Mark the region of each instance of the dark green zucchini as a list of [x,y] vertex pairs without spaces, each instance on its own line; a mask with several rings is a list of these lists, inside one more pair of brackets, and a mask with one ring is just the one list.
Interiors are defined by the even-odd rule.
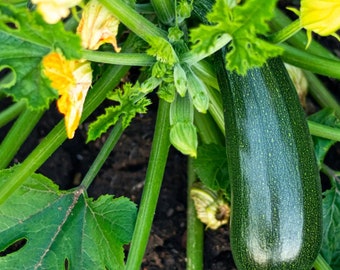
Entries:
[[222,95],[225,121],[227,157],[231,183],[231,204],[230,237],[233,256],[238,270],[273,269],[281,270],[286,269],[309,270],[317,256],[321,244],[322,228],[321,188],[318,169],[306,120],[295,90],[280,58],[270,59],[263,67],[251,69],[244,77],[225,70],[224,53],[221,53],[216,59],[217,76]]

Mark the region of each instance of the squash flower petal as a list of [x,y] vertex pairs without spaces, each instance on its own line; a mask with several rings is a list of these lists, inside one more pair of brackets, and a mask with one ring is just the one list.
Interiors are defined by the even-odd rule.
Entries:
[[315,32],[321,36],[326,36],[331,35],[339,39],[339,37],[335,32],[340,29],[340,0],[302,0],[301,3],[300,16],[301,26],[307,30],[308,33],[309,43],[311,38],[311,32]]
[[68,138],[72,139],[80,121],[86,96],[92,82],[92,70],[89,62],[84,60],[66,60],[60,53],[53,52],[44,57],[43,62],[43,72],[51,81],[52,87],[56,89],[60,96],[57,102],[57,106],[59,111],[64,114],[66,130]]
[[117,53],[120,49],[117,44],[116,36],[118,32],[119,20],[107,9],[97,0],[91,0],[85,7],[82,13],[82,17],[79,24],[77,29],[77,33],[81,36],[82,45],[85,49],[96,50],[104,43],[111,43]]
[[75,6],[79,4],[82,0],[32,0],[32,3],[37,5],[37,9],[39,13],[43,16],[43,18],[46,22],[50,24],[54,24],[61,20],[62,18],[66,18],[70,13],[70,8]]

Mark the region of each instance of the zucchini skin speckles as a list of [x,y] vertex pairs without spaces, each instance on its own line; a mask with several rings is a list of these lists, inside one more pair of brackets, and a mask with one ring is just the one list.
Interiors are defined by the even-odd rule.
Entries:
[[320,248],[322,236],[322,219],[321,188],[319,174],[312,143],[304,113],[302,109],[294,87],[280,58],[271,59],[262,67],[249,70],[244,77],[225,70],[225,56],[222,52],[216,58],[215,65],[223,102],[225,121],[228,166],[231,182],[231,203],[230,236],[233,256],[238,270],[275,269],[283,269],[310,270]]

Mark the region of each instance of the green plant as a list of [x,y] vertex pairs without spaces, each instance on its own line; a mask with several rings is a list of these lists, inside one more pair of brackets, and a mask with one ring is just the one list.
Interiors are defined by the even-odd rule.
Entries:
[[[193,181],[193,169],[206,187],[222,194],[229,201],[230,191],[224,146],[225,129],[219,83],[212,61],[214,53],[227,46],[226,70],[241,74],[265,64],[269,58],[281,56],[284,61],[304,69],[313,96],[324,109],[308,118],[308,126],[312,135],[319,169],[330,178],[331,188],[324,193],[323,206],[323,241],[320,254],[314,265],[316,269],[339,268],[337,257],[340,248],[337,222],[339,218],[334,210],[339,208],[338,185],[338,173],[324,164],[325,155],[333,144],[340,139],[338,119],[340,106],[314,74],[320,74],[339,79],[339,60],[315,41],[310,41],[306,50],[307,38],[301,27],[313,32],[309,25],[289,21],[276,7],[277,0],[246,0],[239,4],[233,0],[164,1],[156,0],[141,3],[130,0],[75,1],[69,4],[45,7],[49,2],[10,0],[0,4],[0,98],[11,97],[14,104],[0,111],[0,127],[16,119],[0,146],[0,251],[11,253],[0,257],[0,269],[13,269],[14,265],[27,269],[139,269],[142,261],[148,240],[170,146],[174,146],[184,154],[190,156],[190,186]],[[88,197],[86,191],[122,134],[136,114],[145,113],[151,103],[150,96],[154,91],[158,96],[158,109],[154,135],[141,203],[137,208],[128,198],[115,198],[111,195],[103,195],[96,200]],[[35,172],[61,145],[67,138],[71,139],[79,124],[87,120],[107,99],[114,102],[89,127],[87,141],[97,140],[104,132],[109,134],[100,152],[78,187],[63,192],[49,179]],[[54,100],[65,119],[59,122],[21,164],[12,165],[11,161],[39,120]],[[190,208],[189,224],[195,224],[188,232],[188,269],[202,269],[202,258],[194,247],[202,247],[202,227],[193,216],[195,212]],[[118,85],[131,67],[141,67],[136,81]],[[123,244],[131,243],[128,255],[124,258]],[[11,252],[13,245],[19,243],[21,248]],[[99,243],[106,243],[102,248],[92,249]],[[332,34],[338,27],[331,24],[333,30],[326,34]],[[334,1],[334,9],[339,7]],[[94,11],[101,15],[93,16]],[[217,162],[205,162],[212,159]]]

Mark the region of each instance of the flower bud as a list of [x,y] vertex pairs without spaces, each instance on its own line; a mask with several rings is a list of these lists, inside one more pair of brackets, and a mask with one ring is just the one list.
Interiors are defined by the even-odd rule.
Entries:
[[174,83],[177,91],[181,97],[184,97],[187,90],[187,78],[185,70],[183,69],[179,63],[176,63],[174,67]]
[[170,141],[173,146],[178,150],[185,155],[188,155],[192,157],[196,157],[197,155],[197,144],[198,144],[196,127],[191,123],[189,122],[178,122],[171,127],[170,132]]

